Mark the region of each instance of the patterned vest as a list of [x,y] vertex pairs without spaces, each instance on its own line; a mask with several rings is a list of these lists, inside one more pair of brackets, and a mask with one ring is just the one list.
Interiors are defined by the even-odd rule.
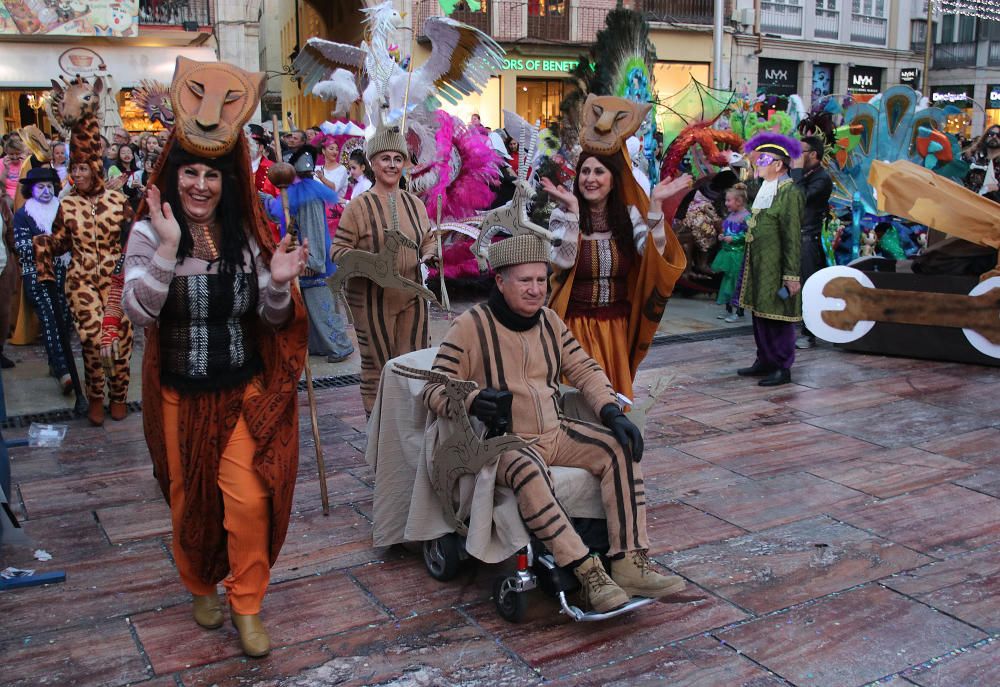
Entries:
[[634,258],[622,253],[616,241],[612,239],[581,239],[579,243],[579,253],[566,316],[583,316],[604,319],[629,315],[630,305],[628,301],[628,277]]
[[236,386],[249,380],[262,369],[253,330],[258,294],[257,278],[255,272],[237,272],[233,274],[200,274],[189,276],[175,276],[170,284],[167,298],[160,315],[161,381],[163,385],[185,391],[205,391]]

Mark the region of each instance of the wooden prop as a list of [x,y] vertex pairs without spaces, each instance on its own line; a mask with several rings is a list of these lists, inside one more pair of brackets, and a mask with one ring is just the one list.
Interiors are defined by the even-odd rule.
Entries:
[[555,246],[561,245],[561,240],[554,238],[552,233],[528,219],[527,204],[533,193],[527,182],[519,179],[515,184],[515,191],[511,201],[505,205],[485,213],[481,219],[481,230],[471,249],[476,258],[481,272],[487,272],[488,252],[492,238],[501,231],[513,236],[532,233]]
[[[397,257],[400,249],[404,247],[417,251],[418,245],[395,227],[385,232],[385,243],[378,253],[360,250],[347,250],[336,262],[337,270],[326,282],[335,296],[339,296],[348,280],[354,278],[365,278],[384,288],[411,291],[423,298],[440,304],[434,293],[423,285],[404,277],[399,273]],[[395,195],[390,195],[390,205],[394,218],[393,224],[398,228],[398,216],[395,212],[394,201]]]
[[[318,417],[310,363],[308,354],[305,359],[305,370],[307,394],[310,413],[311,426],[317,462],[323,516],[328,516],[330,511],[325,466],[320,435],[318,425]],[[280,193],[285,223],[286,231],[291,237],[290,243],[294,246],[297,242],[297,234],[291,220],[287,189],[294,178],[294,169],[288,174],[289,163],[277,162],[268,171],[269,180],[279,189]],[[280,139],[278,132],[278,123],[276,115],[272,115],[272,127],[274,134],[274,146],[277,161],[282,159]],[[298,285],[298,276],[295,281]],[[276,170],[273,175],[271,170]]]
[[863,272],[849,267],[836,266],[823,269],[808,280],[803,291],[803,312],[806,325],[816,335],[835,343],[845,343],[859,339],[870,331],[876,322],[961,328],[972,346],[986,355],[1000,359],[1000,277],[994,277],[980,283],[967,295],[916,292],[876,288]]
[[[888,163],[876,160],[871,165],[868,180],[875,190],[879,211],[899,216],[982,246],[1000,249],[1000,216],[994,202],[930,170],[905,160]],[[996,267],[983,275],[982,280],[1000,276],[1000,262]]]
[[438,254],[438,265],[440,292],[440,302],[444,310],[451,312],[450,301],[446,286],[444,274],[442,236],[441,220],[442,212],[442,198],[439,194],[438,198],[435,229]]
[[453,504],[454,487],[458,480],[465,474],[476,475],[482,468],[495,462],[506,452],[526,448],[536,443],[537,439],[525,440],[512,433],[483,440],[475,430],[465,406],[465,399],[479,387],[475,382],[455,379],[445,374],[394,364],[393,370],[402,377],[443,384],[450,405],[460,410],[456,420],[459,427],[437,445],[432,454],[430,481],[439,499],[446,518],[460,535],[467,535],[467,527],[458,517]]
[[645,438],[645,428],[648,412],[660,399],[660,398],[673,383],[675,376],[674,374],[660,376],[650,387],[647,399],[640,403],[634,403],[626,414],[630,421],[636,425]]

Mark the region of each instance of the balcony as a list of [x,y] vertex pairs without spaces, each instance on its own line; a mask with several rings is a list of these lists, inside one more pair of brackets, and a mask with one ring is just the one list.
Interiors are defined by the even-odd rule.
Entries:
[[817,8],[815,21],[814,34],[815,38],[839,39],[840,11],[822,9]]
[[138,20],[141,26],[177,27],[187,31],[197,31],[202,27],[211,27],[213,23],[211,0],[174,0],[168,3],[157,0],[139,0]]
[[713,24],[714,4],[713,0],[643,0],[634,4],[638,12],[646,13],[650,21],[661,21],[671,23],[706,24]]
[[491,19],[489,11],[490,2],[482,2],[480,11],[473,11],[470,9],[457,9],[449,16],[453,19],[478,29],[483,32],[489,35],[491,31]]
[[547,42],[567,42],[570,38],[569,13],[540,15],[534,16],[529,13],[527,20],[527,38]]
[[933,46],[933,67],[937,69],[951,69],[976,66],[976,51],[977,45],[974,41],[966,43],[941,43]]
[[887,32],[888,22],[887,18],[851,13],[850,36],[851,42],[880,46],[885,46],[887,41]]
[[773,33],[788,36],[801,36],[803,23],[802,6],[792,5],[776,2],[763,1],[761,5],[761,12],[760,29],[762,33]]
[[992,41],[989,43],[988,54],[988,66],[1000,66],[1000,41]]

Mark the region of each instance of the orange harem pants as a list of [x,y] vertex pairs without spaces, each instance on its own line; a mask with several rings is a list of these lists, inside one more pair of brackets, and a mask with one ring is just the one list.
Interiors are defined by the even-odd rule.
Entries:
[[369,417],[373,409],[383,368],[388,361],[400,355],[425,348],[429,345],[428,305],[426,301],[408,292],[393,289],[387,290],[366,279],[355,278],[347,292],[347,300],[351,310],[361,358],[361,377],[360,392],[366,413]]
[[601,367],[609,379],[614,390],[633,400],[633,382],[630,365],[628,339],[628,316],[623,316],[604,319],[575,315],[565,317],[565,322],[573,335],[583,348]]
[[[219,469],[218,486],[222,492],[224,505],[224,527],[227,533],[230,574],[223,582],[232,609],[241,615],[258,614],[270,579],[269,547],[270,527],[270,499],[264,482],[254,469],[252,463],[256,445],[245,421],[241,415],[222,454]],[[170,506],[174,533],[172,550],[182,582],[193,595],[207,595],[216,592],[216,585],[208,585],[199,580],[180,545],[178,536],[185,497],[177,432],[180,395],[176,390],[162,387],[164,433],[170,480]],[[247,383],[247,397],[254,393],[254,383]]]
[[626,458],[623,450],[610,430],[595,424],[564,418],[559,427],[538,437],[538,442],[530,447],[506,453],[498,460],[496,483],[514,490],[520,515],[526,526],[552,553],[557,563],[564,566],[579,560],[591,553],[577,534],[568,515],[555,497],[549,466],[581,467],[600,479],[602,502],[606,515],[610,547],[609,555],[649,548],[646,524],[644,479],[640,465]]

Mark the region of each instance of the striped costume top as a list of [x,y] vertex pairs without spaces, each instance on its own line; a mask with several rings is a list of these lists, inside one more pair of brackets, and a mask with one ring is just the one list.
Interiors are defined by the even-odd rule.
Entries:
[[[488,387],[513,393],[511,432],[524,436],[540,435],[556,429],[560,426],[559,386],[562,375],[581,392],[596,414],[608,403],[617,403],[616,395],[602,369],[583,349],[554,311],[543,307],[537,322],[526,331],[516,331],[503,325],[488,304],[480,304],[460,315],[453,323],[441,344],[432,369],[458,379],[474,381],[480,386],[466,400],[467,409],[481,389]],[[459,409],[449,407],[442,385],[429,382],[424,391],[424,400],[430,410],[441,416],[454,417]]]

